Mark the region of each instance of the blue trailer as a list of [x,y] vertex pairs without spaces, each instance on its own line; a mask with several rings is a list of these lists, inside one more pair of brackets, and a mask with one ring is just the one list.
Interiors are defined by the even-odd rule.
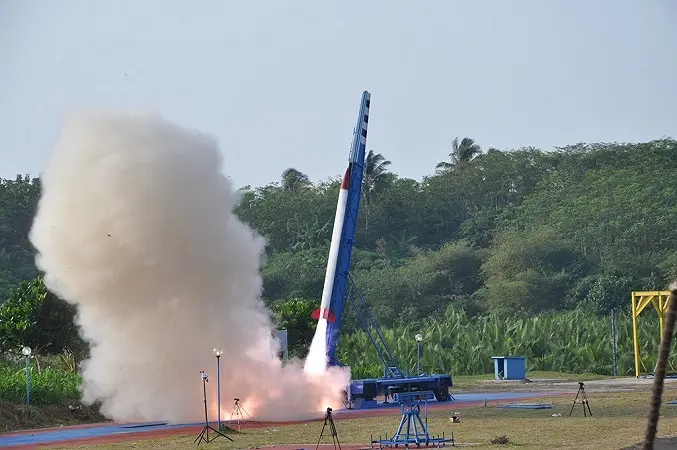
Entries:
[[449,395],[449,388],[453,385],[451,374],[417,374],[413,376],[403,373],[386,344],[367,306],[350,274],[350,262],[360,201],[364,168],[367,132],[369,118],[370,92],[363,92],[349,156],[348,166],[345,177],[349,179],[346,203],[329,304],[329,311],[325,312],[317,311],[315,316],[330,317],[327,325],[326,342],[328,366],[341,365],[335,355],[344,303],[348,299],[363,329],[374,346],[384,368],[383,377],[372,379],[352,380],[346,394],[349,407],[356,408],[376,407],[378,396],[392,397],[394,393],[417,391],[432,391],[438,401],[447,401],[454,398]]

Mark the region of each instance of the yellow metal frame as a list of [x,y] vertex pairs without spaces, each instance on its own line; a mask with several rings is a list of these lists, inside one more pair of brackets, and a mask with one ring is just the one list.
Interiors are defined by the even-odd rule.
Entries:
[[631,300],[632,308],[633,336],[634,348],[635,370],[636,377],[639,377],[640,372],[639,368],[640,364],[638,334],[638,315],[642,312],[650,302],[658,313],[659,321],[659,339],[662,338],[664,321],[669,305],[670,291],[633,291]]

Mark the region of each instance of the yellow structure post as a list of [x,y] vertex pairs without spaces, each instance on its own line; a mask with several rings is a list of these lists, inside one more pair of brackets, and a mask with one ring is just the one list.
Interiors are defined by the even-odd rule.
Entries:
[[638,317],[648,304],[651,303],[658,314],[659,320],[659,340],[662,336],[664,320],[669,306],[670,291],[633,291],[631,300],[632,310],[633,339],[634,347],[635,371],[636,377],[639,377],[640,370],[639,369],[640,363],[638,331]]

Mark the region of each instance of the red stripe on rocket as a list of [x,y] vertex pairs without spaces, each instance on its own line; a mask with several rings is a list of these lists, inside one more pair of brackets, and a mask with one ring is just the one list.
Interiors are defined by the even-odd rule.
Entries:
[[320,308],[316,309],[311,315],[312,318],[318,320],[321,318],[333,323],[335,319],[334,315],[330,308],[330,304],[335,273],[342,231],[346,209],[348,192],[350,185],[350,165],[346,170],[340,188],[336,211],[334,224],[330,246],[329,254]]

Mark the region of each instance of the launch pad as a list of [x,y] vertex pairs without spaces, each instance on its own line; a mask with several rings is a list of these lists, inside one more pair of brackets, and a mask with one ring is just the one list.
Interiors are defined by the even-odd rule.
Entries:
[[450,374],[421,374],[418,370],[415,376],[401,370],[397,361],[389,350],[369,309],[350,274],[351,256],[357,223],[357,218],[362,192],[368,124],[370,115],[371,95],[368,91],[363,91],[353,135],[347,166],[340,186],[320,307],[312,313],[311,318],[319,321],[326,320],[325,345],[327,366],[336,366],[341,365],[335,356],[343,310],[346,298],[350,301],[357,319],[373,345],[384,368],[383,377],[371,379],[352,380],[347,391],[348,408],[353,409],[373,408],[378,406],[376,398],[380,396],[391,397],[399,393],[418,391],[430,391],[437,401],[442,402],[452,399],[448,390],[453,384]]
[[[398,447],[400,444],[406,448],[413,444],[419,447],[423,445],[437,447],[445,446],[448,443],[455,447],[455,441],[452,433],[451,438],[446,438],[444,435],[431,437],[428,432],[427,419],[427,402],[435,397],[432,391],[422,391],[420,392],[411,392],[395,394],[392,399],[401,405],[402,416],[397,429],[393,436],[385,439],[371,440],[372,446],[377,443],[379,449],[386,447]],[[421,402],[424,402],[425,414],[425,423],[421,416]]]

